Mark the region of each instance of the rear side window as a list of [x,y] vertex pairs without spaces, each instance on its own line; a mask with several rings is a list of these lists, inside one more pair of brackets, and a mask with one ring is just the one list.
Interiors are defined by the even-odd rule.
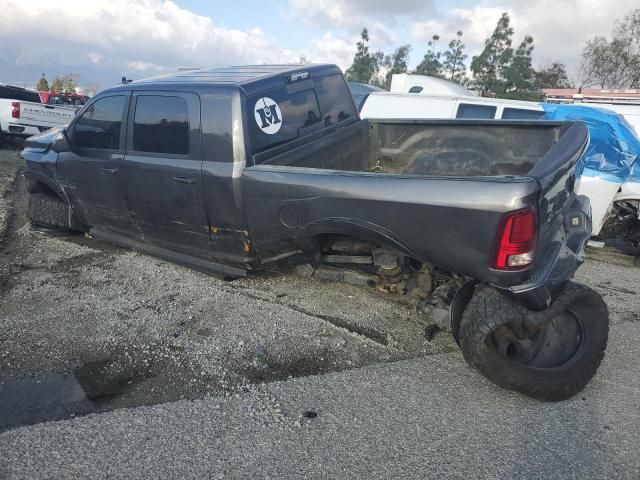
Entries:
[[461,103],[458,108],[456,118],[467,119],[494,119],[495,117],[497,107],[493,106],[485,105],[469,104]]
[[356,116],[355,106],[345,81],[341,75],[336,74],[315,78],[314,85],[318,99],[323,118],[324,126],[330,126],[336,124]]
[[189,130],[187,102],[184,98],[173,96],[160,96],[144,95],[137,97],[134,119],[133,132],[133,149],[138,152],[144,152],[164,154],[173,154],[186,155],[189,151]]
[[409,89],[409,93],[420,93],[423,91],[423,87],[421,86],[413,86]]
[[510,119],[512,120],[525,119],[523,120],[530,119],[536,120],[541,118],[545,115],[543,111],[532,110],[511,108],[504,108],[502,116],[502,119]]
[[288,95],[286,87],[281,87],[257,96],[249,97],[247,101],[247,116],[253,149],[253,153],[259,152],[281,143],[291,140],[310,132],[310,127],[320,126],[322,119],[315,92],[312,88]]
[[111,149],[116,150],[120,148],[120,137],[122,122],[123,112],[126,100],[126,96],[110,96],[98,100],[87,108],[87,109],[77,121],[73,129],[71,136],[72,141],[75,146],[86,148]]
[[9,99],[19,101],[23,101],[37,103],[41,103],[40,95],[36,92],[24,89],[18,87],[6,86],[0,86],[0,99]]

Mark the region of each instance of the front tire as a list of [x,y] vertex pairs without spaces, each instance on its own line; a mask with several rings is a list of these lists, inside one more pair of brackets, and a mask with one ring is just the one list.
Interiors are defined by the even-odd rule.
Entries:
[[40,193],[34,193],[29,195],[29,201],[27,209],[27,217],[32,226],[41,227],[52,229],[62,229],[78,231],[82,230],[81,224],[71,214],[71,225],[69,221],[69,212],[67,204],[59,198]]
[[478,285],[462,316],[459,333],[460,345],[465,359],[485,376],[501,387],[513,390],[541,400],[560,401],[571,397],[583,389],[595,374],[603,358],[607,343],[609,323],[607,307],[600,294],[585,286],[569,282],[548,309],[538,312],[529,310],[489,285]]

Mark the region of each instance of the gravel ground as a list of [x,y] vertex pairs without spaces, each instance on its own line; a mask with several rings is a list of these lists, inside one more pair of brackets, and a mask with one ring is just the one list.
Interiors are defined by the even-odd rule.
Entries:
[[32,231],[25,222],[24,179],[15,181],[15,152],[0,149],[0,229],[3,233],[0,263],[0,396],[11,397],[0,411],[0,435],[0,478],[302,478],[422,478],[426,476],[519,477],[640,477],[636,444],[640,441],[638,348],[633,340],[639,333],[638,269],[631,259],[610,249],[594,250],[576,278],[598,290],[611,308],[611,343],[602,370],[581,396],[560,404],[544,404],[498,389],[467,367],[450,336],[441,332],[431,342],[424,337],[428,320],[402,304],[361,288],[302,279],[274,272],[230,282],[82,236],[61,235]]

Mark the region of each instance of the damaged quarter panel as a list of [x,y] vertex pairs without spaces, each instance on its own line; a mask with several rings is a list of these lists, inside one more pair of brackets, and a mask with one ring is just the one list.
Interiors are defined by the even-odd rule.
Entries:
[[432,178],[409,176],[342,172],[305,168],[262,165],[246,168],[244,175],[248,218],[256,250],[261,257],[272,257],[282,252],[304,249],[316,235],[331,233],[343,234],[378,242],[396,249],[411,257],[469,276],[507,283],[518,283],[526,273],[495,274],[489,268],[495,235],[503,213],[537,204],[538,185],[533,179],[480,179]]

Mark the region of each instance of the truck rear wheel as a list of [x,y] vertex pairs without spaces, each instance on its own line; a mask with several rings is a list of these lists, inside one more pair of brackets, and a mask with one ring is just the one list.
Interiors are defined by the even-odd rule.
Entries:
[[34,193],[29,195],[29,201],[27,211],[27,216],[31,224],[34,226],[55,229],[63,229],[81,231],[83,227],[72,214],[70,226],[69,224],[69,214],[67,204],[59,198],[41,193]]
[[459,333],[460,345],[465,359],[485,376],[501,387],[513,390],[541,400],[557,401],[570,398],[584,388],[597,371],[605,352],[608,336],[608,309],[600,295],[588,287],[569,282],[548,309],[536,312],[527,309],[494,288],[486,285],[477,286],[473,295],[462,315]]

